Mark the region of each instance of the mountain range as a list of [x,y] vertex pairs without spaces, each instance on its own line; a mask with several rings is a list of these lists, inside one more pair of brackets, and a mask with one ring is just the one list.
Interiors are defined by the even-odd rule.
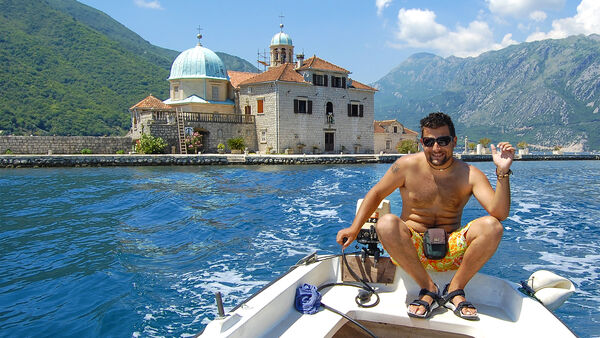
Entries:
[[[162,99],[168,97],[169,86],[167,80],[171,64],[179,52],[154,46],[104,13],[74,0],[0,0],[0,133],[7,134],[66,135],[124,135],[130,128],[130,117],[127,109],[151,93]],[[228,54],[217,52],[228,69],[258,72],[257,68],[243,59]]]
[[[171,64],[179,52],[154,46],[104,13],[74,0],[0,0],[0,134],[76,135],[124,135],[130,128],[128,108],[150,94],[167,99],[169,86],[166,80]],[[409,128],[418,130],[419,120],[429,112],[442,111],[453,117],[461,145],[466,135],[471,142],[486,137],[495,142],[505,140],[549,147],[559,146],[582,150],[600,150],[600,133],[596,132],[600,125],[600,35],[591,35],[523,43],[469,58],[442,57],[426,53],[414,54],[372,85],[378,89],[375,98],[375,119],[397,119]],[[241,58],[217,51],[229,70],[258,72],[257,68]]]
[[523,43],[469,58],[443,57],[425,53],[414,54],[372,85],[379,90],[375,99],[376,119],[397,119],[408,127],[419,131],[419,119],[430,112],[443,111],[452,117],[461,141],[466,136],[473,142],[485,137],[495,142],[506,140],[515,143],[523,141],[531,144],[549,147],[568,147],[581,150],[600,149],[600,88],[600,35],[579,36]]

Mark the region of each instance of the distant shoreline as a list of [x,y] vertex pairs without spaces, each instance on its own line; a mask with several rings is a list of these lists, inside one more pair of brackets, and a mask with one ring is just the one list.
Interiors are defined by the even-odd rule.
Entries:
[[[217,165],[291,165],[314,164],[356,164],[379,163],[392,163],[403,154],[345,154],[323,155],[297,155],[219,154],[181,155],[176,154],[146,155],[140,154],[110,155],[92,154],[90,155],[0,155],[0,168],[66,167],[103,167],[126,166],[154,166]],[[515,161],[553,161],[600,160],[600,154],[569,154],[565,155],[516,155]],[[493,160],[491,155],[453,154],[454,156],[467,162],[484,162]]]

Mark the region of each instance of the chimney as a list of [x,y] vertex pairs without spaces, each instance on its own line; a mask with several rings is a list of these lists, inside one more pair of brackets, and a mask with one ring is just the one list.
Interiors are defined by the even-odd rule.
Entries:
[[304,54],[298,54],[296,55],[297,63],[297,68],[303,67],[302,66],[303,64]]

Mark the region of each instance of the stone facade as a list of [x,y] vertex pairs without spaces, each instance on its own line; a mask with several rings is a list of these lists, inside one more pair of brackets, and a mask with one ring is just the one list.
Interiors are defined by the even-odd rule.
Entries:
[[281,65],[238,83],[236,87],[236,101],[241,113],[253,115],[256,120],[256,130],[259,152],[296,153],[373,153],[374,147],[373,129],[374,111],[374,97],[375,89],[348,78],[349,71],[314,56],[302,63]]
[[[256,120],[256,132],[259,152],[264,153],[270,150],[280,153],[285,152],[287,148],[296,153],[320,153],[324,152],[335,153],[373,153],[373,140],[374,96],[372,91],[367,91],[351,88],[335,88],[285,82],[271,82],[241,88],[239,96],[240,107],[250,106],[250,109]],[[310,101],[311,113],[295,113],[294,100]],[[351,102],[364,106],[362,116],[348,116],[348,106]],[[325,138],[326,132],[333,135],[333,149],[326,149]],[[263,113],[258,112],[259,100],[263,100]],[[328,104],[333,113],[327,114]]]
[[93,154],[114,154],[118,151],[122,151],[126,153],[132,151],[133,142],[131,137],[106,137],[84,136],[0,136],[0,154],[5,154],[8,150],[15,154],[80,154],[82,149],[90,149]]

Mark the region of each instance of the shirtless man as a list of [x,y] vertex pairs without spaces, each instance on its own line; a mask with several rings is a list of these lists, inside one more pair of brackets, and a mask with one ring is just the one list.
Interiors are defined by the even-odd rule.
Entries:
[[[472,320],[478,319],[476,308],[466,300],[463,289],[480,268],[493,256],[500,242],[503,232],[501,221],[508,217],[510,208],[510,197],[509,174],[515,150],[511,144],[503,141],[491,147],[497,178],[496,191],[492,188],[486,176],[477,168],[453,157],[453,150],[457,143],[454,127],[450,117],[442,113],[433,113],[421,120],[421,141],[423,152],[401,157],[393,164],[382,178],[365,196],[351,226],[338,232],[336,240],[345,249],[356,239],[361,227],[374,212],[382,200],[398,188],[402,199],[402,211],[400,217],[389,213],[381,217],[376,226],[379,239],[393,261],[407,272],[422,289],[417,299],[408,306],[408,313],[410,317],[427,318],[435,307],[443,305],[453,310],[457,316]],[[430,228],[443,228],[448,234],[448,253],[442,260],[431,260],[423,255],[422,234]],[[473,220],[462,228],[460,223],[463,209],[472,194],[490,215]],[[425,268],[441,271],[456,269],[454,276],[443,292],[437,287]]]

